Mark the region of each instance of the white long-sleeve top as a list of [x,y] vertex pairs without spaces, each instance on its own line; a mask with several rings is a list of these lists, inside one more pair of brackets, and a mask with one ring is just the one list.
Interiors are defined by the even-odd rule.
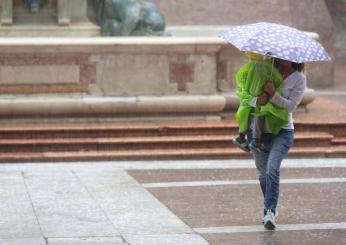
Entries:
[[[302,72],[295,71],[286,78],[283,82],[283,86],[282,95],[276,92],[275,93],[270,100],[271,102],[280,107],[288,109],[288,123],[282,128],[289,129],[294,129],[293,117],[292,114],[302,100],[306,86],[306,77]],[[257,97],[255,97],[251,102],[251,106],[256,107]]]

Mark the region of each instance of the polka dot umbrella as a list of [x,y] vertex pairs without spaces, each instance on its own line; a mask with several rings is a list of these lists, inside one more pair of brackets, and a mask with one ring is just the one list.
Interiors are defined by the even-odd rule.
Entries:
[[220,33],[219,36],[242,51],[249,51],[263,55],[269,55],[274,57],[299,63],[303,63],[313,61],[325,61],[332,60],[321,44],[311,38],[306,34],[298,29],[283,25],[273,23],[261,22],[259,23],[236,26]]

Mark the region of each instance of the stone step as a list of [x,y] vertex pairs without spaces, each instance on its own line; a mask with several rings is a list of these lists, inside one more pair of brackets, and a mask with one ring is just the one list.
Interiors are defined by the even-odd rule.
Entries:
[[314,147],[321,146],[330,146],[332,141],[335,137],[329,133],[316,131],[317,132],[312,132],[308,131],[304,132],[299,132],[299,131],[295,133],[294,146],[298,147],[309,146],[316,146]]
[[[0,152],[22,151],[27,152],[31,151],[35,152],[54,151],[84,151],[97,150],[101,151],[108,150],[145,149],[172,149],[225,148],[237,148],[232,142],[233,135],[225,134],[227,135],[183,135],[147,136],[135,137],[131,136],[123,137],[111,137],[107,136],[103,137],[57,138],[39,138],[13,139],[0,139]],[[301,133],[297,132],[295,136],[295,146],[329,146],[333,136],[329,134],[321,132],[317,133]]]
[[44,23],[52,24],[57,22],[57,12],[52,9],[41,8],[38,13],[32,13],[26,8],[21,8],[19,9],[15,9],[13,16],[15,24],[20,25],[26,25],[29,23],[41,24]]
[[216,122],[186,122],[182,123],[110,123],[78,124],[74,123],[66,124],[0,124],[0,138],[4,139],[50,138],[56,138],[101,137],[143,136],[182,135],[234,135],[237,131],[237,127],[234,123]]
[[51,8],[45,8],[45,7],[38,9],[40,10],[36,13],[31,13],[29,9],[30,8],[25,7],[21,7],[19,8],[15,8],[13,12],[13,14],[15,17],[28,16],[38,17],[43,16],[55,16],[57,15],[57,11],[55,9]]
[[289,154],[290,157],[305,157],[312,158],[331,158],[346,157],[346,146],[344,145],[339,145],[341,146],[313,147],[293,147]]
[[0,124],[0,132],[24,132],[30,131],[34,132],[41,131],[75,131],[84,130],[82,131],[106,130],[110,129],[115,130],[122,130],[127,129],[132,130],[141,129],[145,130],[150,129],[159,129],[163,128],[182,129],[198,128],[199,129],[211,128],[215,129],[222,128],[237,128],[236,123],[232,120],[226,120],[218,121],[220,120],[210,121],[201,121],[194,120],[190,121],[164,122],[128,122],[118,123],[108,122],[104,123],[100,122],[84,122],[74,123],[76,122],[68,123],[4,123]]
[[[28,123],[0,124],[0,162],[12,162],[21,161],[25,162],[36,161],[71,161],[94,160],[124,160],[131,159],[135,160],[148,159],[201,159],[216,158],[220,159],[241,158],[247,158],[251,156],[243,152],[232,143],[232,138],[237,134],[238,128],[233,120],[226,121],[204,121],[170,122],[104,123],[54,123],[46,124]],[[344,155],[346,144],[344,138],[335,138],[329,132],[317,131],[316,127],[309,131],[296,130],[294,146],[289,155],[296,157],[327,157]]]
[[56,17],[46,16],[39,16],[35,17],[29,16],[22,16],[18,17],[15,17],[14,19],[14,23],[18,26],[23,26],[21,27],[30,26],[30,24],[34,24],[38,27],[42,27],[44,25],[40,25],[40,23],[46,23],[50,25],[57,25],[57,19]]
[[[238,132],[238,125],[232,120],[222,121],[194,121],[184,122],[138,123],[60,123],[36,124],[38,123],[16,124],[0,124],[0,138],[4,139],[39,138],[62,138],[95,137],[111,137],[134,136],[148,136],[179,135],[183,136],[194,135],[236,135]],[[299,133],[301,138],[315,140],[315,138],[322,138],[325,140],[331,140],[334,131],[338,137],[345,126],[346,130],[346,122],[345,125],[329,125],[321,124],[317,127],[310,127],[309,125],[301,124],[296,125],[296,132]],[[320,142],[316,141],[317,145]]]
[[335,138],[331,141],[332,145],[346,145],[346,137],[337,137]]
[[346,137],[346,122],[334,123],[322,123],[317,121],[315,122],[295,122],[295,127],[296,131],[305,132],[305,131],[314,132],[325,132],[335,136],[335,137],[339,137],[343,136]]
[[105,161],[110,160],[144,160],[167,159],[208,159],[219,158],[217,159],[227,158],[233,155],[236,157],[247,158],[249,155],[237,149],[217,149],[204,148],[200,149],[183,149],[179,150],[175,149],[164,150],[160,149],[159,150],[155,149],[135,150],[109,151],[92,151],[46,152],[26,152],[0,153],[0,162],[35,162],[40,161],[40,162],[63,161],[94,161],[101,160]]
[[134,150],[138,149],[142,150],[147,149],[159,149],[163,150],[168,149],[186,149],[209,148],[224,148],[235,147],[232,143],[232,139],[230,136],[216,135],[207,135],[203,136],[195,135],[193,136],[155,136],[133,137],[115,137],[93,138],[46,138],[42,139],[38,138],[34,139],[4,139],[0,140],[0,152],[22,151],[23,152],[37,152],[52,151],[56,152],[61,151],[103,151],[112,150],[116,151],[123,150]]
[[[149,160],[168,159],[172,160],[187,159],[239,159],[241,158],[250,159],[251,155],[240,150],[236,149],[218,149],[203,148],[199,149],[192,149],[176,150],[178,149],[160,150],[155,149],[147,150],[134,150],[112,151],[94,151],[56,152],[24,152],[2,153],[0,155],[0,162],[41,162],[74,161],[95,161],[100,160],[105,161],[110,160],[114,161],[121,160]],[[295,158],[305,157],[309,156],[309,158],[317,158],[346,157],[346,146],[334,146],[332,147],[293,147],[289,152],[288,157]]]

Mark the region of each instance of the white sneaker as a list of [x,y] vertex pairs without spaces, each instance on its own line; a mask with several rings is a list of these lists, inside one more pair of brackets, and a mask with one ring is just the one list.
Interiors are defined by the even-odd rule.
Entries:
[[271,210],[268,210],[266,215],[264,216],[263,221],[265,229],[270,230],[274,230],[276,227],[276,221],[275,223],[276,216],[274,214]]
[[[278,210],[276,210],[275,214],[275,218],[277,221],[279,213]],[[266,216],[263,216],[262,220],[262,224],[264,224],[264,217]]]

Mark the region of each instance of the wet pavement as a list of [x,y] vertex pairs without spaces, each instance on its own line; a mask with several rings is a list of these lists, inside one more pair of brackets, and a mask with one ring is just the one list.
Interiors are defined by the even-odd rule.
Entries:
[[189,244],[193,245],[208,244],[315,244],[346,244],[346,159],[286,159],[282,164],[278,227],[275,232],[265,231],[261,224],[262,214],[262,198],[255,168],[252,160],[168,161],[67,163],[17,164],[0,164],[0,244],[33,245],[51,244],[58,245],[159,244]]

